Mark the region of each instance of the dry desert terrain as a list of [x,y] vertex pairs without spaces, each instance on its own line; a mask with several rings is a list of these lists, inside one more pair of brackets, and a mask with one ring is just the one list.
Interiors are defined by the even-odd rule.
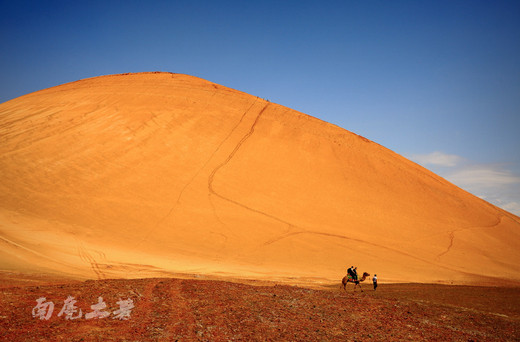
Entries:
[[[498,341],[519,339],[520,218],[488,203],[379,144],[341,128],[283,106],[196,77],[169,73],[141,73],[96,77],[41,90],[0,104],[0,335],[11,341],[85,341],[118,340],[134,341],[215,340],[320,340],[343,341],[380,340]],[[117,301],[131,298],[135,306],[128,321],[108,318],[67,320],[54,314],[48,321],[31,315],[39,297],[55,303],[57,312],[69,295],[85,313],[102,296],[111,312],[117,310]],[[364,283],[364,293],[339,290],[339,282],[349,265],[380,277],[380,289],[369,292],[370,284]]]
[[[352,285],[344,292],[337,283],[321,289],[315,289],[253,281],[242,283],[213,280],[160,278],[134,279],[101,280],[50,285],[28,286],[12,286],[0,289],[0,336],[9,341],[256,341],[518,341],[520,337],[520,288],[502,288],[417,284],[394,284],[382,285],[375,291],[366,283],[363,292],[353,292]],[[54,303],[54,311],[49,320],[32,317],[32,311],[41,296]],[[82,310],[82,317],[67,320],[64,315],[58,316],[68,296],[74,296],[78,310]],[[99,295],[108,306],[103,310],[111,313],[107,318],[86,319],[85,315],[93,311],[90,306],[98,302]],[[134,305],[125,321],[112,314],[120,308],[117,303],[121,300],[131,299]],[[71,317],[79,317],[76,311]]]

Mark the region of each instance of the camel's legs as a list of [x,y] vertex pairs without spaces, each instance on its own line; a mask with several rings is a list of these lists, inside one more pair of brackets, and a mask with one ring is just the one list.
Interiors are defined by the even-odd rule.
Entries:
[[353,291],[355,292],[356,287],[359,286],[359,287],[362,293],[363,292],[364,292],[360,283],[358,282],[356,283],[354,283],[354,287]]

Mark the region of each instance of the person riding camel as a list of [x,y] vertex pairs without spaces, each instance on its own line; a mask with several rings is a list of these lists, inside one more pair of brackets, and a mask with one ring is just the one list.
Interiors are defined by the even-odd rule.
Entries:
[[347,272],[349,276],[353,279],[354,279],[354,266],[350,266],[352,267],[348,268]]
[[356,282],[358,280],[357,267],[354,267],[352,271],[353,273],[353,278]]

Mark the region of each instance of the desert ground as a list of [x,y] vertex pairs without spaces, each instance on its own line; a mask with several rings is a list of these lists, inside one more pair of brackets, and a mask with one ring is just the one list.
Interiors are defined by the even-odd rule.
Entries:
[[[192,76],[160,72],[95,77],[44,89],[0,104],[0,335],[11,341],[77,341],[126,340],[130,341],[219,340],[335,340],[339,341],[388,340],[494,341],[519,340],[520,218],[469,193],[385,147],[349,131],[275,103]],[[127,320],[109,318],[68,320],[58,314],[69,295],[86,314],[101,296],[111,313],[130,299],[135,306]],[[365,283],[364,292],[340,291],[339,282],[351,264],[361,272],[378,273],[382,286],[375,292]],[[56,303],[55,313],[48,320],[32,316],[38,300]]]
[[[101,280],[37,286],[11,286],[0,288],[0,334],[6,341],[404,341],[518,341],[520,337],[520,287],[490,287],[423,284],[381,284],[375,292],[369,283],[363,285],[364,293],[349,284],[346,291],[341,290],[339,282],[316,289],[254,281],[236,282],[213,280],[167,278]],[[97,302],[100,295],[107,306],[105,311],[112,312],[119,310],[118,301],[131,299],[134,305],[125,321],[113,314],[105,318],[86,319],[85,314],[94,311],[89,307]],[[41,296],[54,303],[54,312],[48,320],[33,316],[32,311]],[[69,295],[75,297],[77,308],[82,310],[82,317],[68,320],[58,314]]]

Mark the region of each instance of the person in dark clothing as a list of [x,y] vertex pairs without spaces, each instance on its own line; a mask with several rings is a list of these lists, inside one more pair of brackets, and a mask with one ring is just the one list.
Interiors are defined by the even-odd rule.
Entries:
[[373,278],[372,279],[374,288],[374,292],[375,291],[378,285],[377,273],[376,275],[375,273]]
[[356,282],[358,280],[357,267],[354,267],[353,270],[353,278]]
[[347,272],[349,276],[350,275],[352,278],[353,280],[354,278],[354,266],[350,266],[352,267],[348,268]]

